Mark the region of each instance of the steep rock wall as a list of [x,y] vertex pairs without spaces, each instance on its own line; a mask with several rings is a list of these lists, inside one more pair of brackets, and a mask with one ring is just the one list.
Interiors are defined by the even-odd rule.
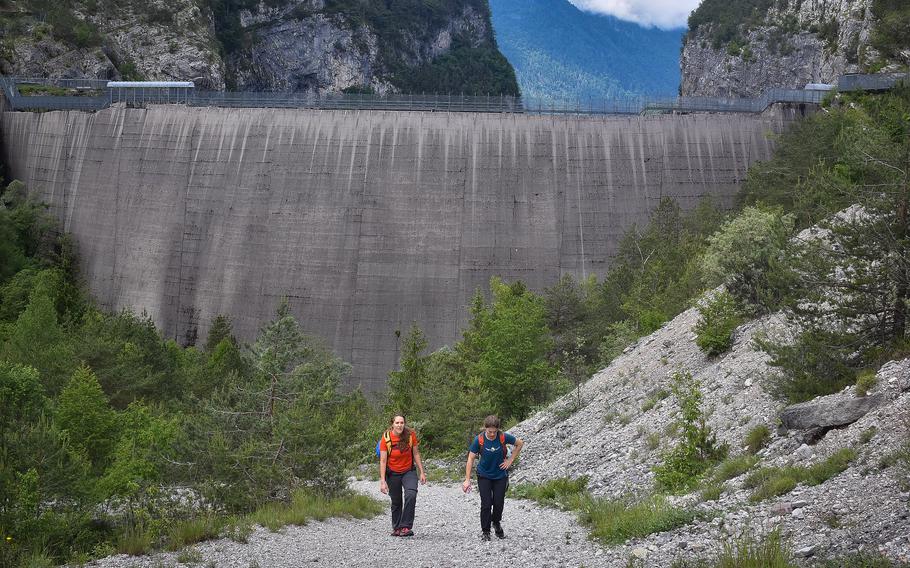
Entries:
[[893,63],[871,47],[871,38],[877,21],[872,11],[872,0],[786,0],[773,4],[761,18],[760,23],[742,24],[738,38],[721,42],[715,24],[705,23],[686,37],[680,61],[682,75],[681,94],[687,96],[758,96],[770,88],[801,88],[808,83],[833,83],[839,75],[869,70],[874,64],[886,70],[897,70]]
[[494,275],[521,280],[538,291],[568,272],[579,277],[605,273],[622,233],[634,223],[644,223],[662,196],[671,196],[688,209],[708,194],[729,205],[750,163],[771,155],[767,133],[782,130],[791,117],[782,111],[760,115],[691,115],[652,117],[591,117],[193,108],[155,105],[147,109],[112,108],[101,112],[3,113],[0,128],[12,174],[26,182],[31,193],[46,201],[78,243],[84,277],[102,307],[146,310],[166,334],[186,343],[205,336],[210,320],[219,313],[232,315],[238,335],[249,341],[285,295],[304,328],[324,338],[338,354],[354,364],[354,381],[370,389],[380,388],[398,359],[398,331],[415,321],[426,331],[432,349],[454,341],[466,323],[468,299]]

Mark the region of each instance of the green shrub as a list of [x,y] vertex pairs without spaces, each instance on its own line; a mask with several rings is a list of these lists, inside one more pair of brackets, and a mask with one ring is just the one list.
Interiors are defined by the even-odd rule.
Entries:
[[877,428],[875,426],[871,426],[860,434],[859,439],[860,444],[866,444],[871,441],[874,436],[875,436],[877,432]]
[[[794,217],[774,208],[746,207],[736,216],[724,223],[708,240],[708,245],[702,264],[707,280],[713,283],[724,283],[728,292],[739,303],[755,311],[766,312],[776,309],[780,304],[786,288],[787,271],[781,268],[781,251],[785,250],[794,226]],[[735,311],[729,300],[725,300],[723,313],[732,318]]]
[[756,337],[755,341],[758,347],[770,355],[770,365],[781,370],[767,377],[767,386],[772,395],[791,404],[838,392],[853,381],[854,375],[851,359],[857,350],[853,339],[840,334],[819,330],[810,330],[800,334],[794,343],[777,343],[765,337]]
[[697,512],[671,507],[663,496],[655,496],[638,503],[632,503],[622,500],[613,500],[600,498],[592,500],[588,506],[582,513],[582,521],[590,527],[592,537],[607,545],[621,544],[632,538],[640,538],[654,533],[665,532],[690,523],[700,517]]
[[696,334],[696,344],[709,357],[717,356],[729,350],[733,342],[733,332],[742,320],[738,312],[735,299],[728,292],[720,292],[699,308],[701,316],[694,329]]
[[673,377],[673,391],[681,410],[680,425],[683,433],[682,440],[669,452],[663,458],[663,462],[654,468],[655,478],[658,488],[673,492],[688,490],[696,485],[701,475],[714,464],[726,457],[727,447],[717,444],[715,435],[707,425],[701,407],[702,396],[697,381],[693,380],[689,372],[676,372]]
[[762,424],[756,426],[749,431],[743,443],[750,454],[755,454],[760,450],[766,446],[771,436],[771,431],[766,425]]
[[910,42],[907,30],[910,29],[910,7],[902,0],[873,0],[871,8],[876,20],[871,39],[872,45],[885,56],[894,59],[899,59],[901,51],[906,49]]
[[877,380],[875,371],[871,370],[865,370],[858,374],[856,381],[855,390],[856,396],[863,397],[867,395],[869,391],[875,387]]

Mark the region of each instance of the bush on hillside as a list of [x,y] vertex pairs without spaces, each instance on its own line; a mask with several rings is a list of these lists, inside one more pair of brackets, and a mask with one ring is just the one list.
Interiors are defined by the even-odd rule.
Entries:
[[696,343],[705,354],[710,357],[715,357],[729,350],[733,343],[733,331],[742,321],[734,299],[728,292],[719,292],[699,307],[701,317],[695,327]]
[[787,290],[786,274],[780,267],[782,252],[786,247],[794,225],[793,215],[783,214],[780,209],[749,207],[745,208],[737,215],[723,224],[718,231],[709,237],[702,267],[709,282],[716,284],[725,284],[727,291],[737,300],[754,311],[765,312],[774,310],[779,306],[783,292]]
[[671,451],[663,456],[662,463],[654,468],[655,480],[659,488],[672,492],[679,492],[691,489],[697,484],[701,476],[712,466],[726,457],[728,449],[725,445],[718,444],[714,432],[707,426],[705,416],[701,407],[702,397],[698,382],[693,379],[690,373],[678,371],[673,376],[672,390],[680,408],[680,424],[682,432],[682,439]]

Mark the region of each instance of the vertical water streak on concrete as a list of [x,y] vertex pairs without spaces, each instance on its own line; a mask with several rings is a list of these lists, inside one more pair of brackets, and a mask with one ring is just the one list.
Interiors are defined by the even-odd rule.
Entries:
[[65,200],[63,230],[70,233],[71,228],[72,212],[75,208],[76,199],[78,195],[81,176],[88,144],[87,136],[92,127],[94,120],[94,114],[89,121],[79,123],[78,133],[73,136],[70,149],[70,153],[73,157],[73,168],[68,187],[68,191],[64,190],[64,198]]
[[[585,246],[584,225],[582,187],[582,174],[580,170],[575,173],[576,199],[577,201],[576,206],[578,214],[578,230],[581,271],[581,276],[582,280],[587,280],[587,271],[585,255]],[[582,134],[576,129],[576,162],[581,164],[586,149],[583,143]],[[567,159],[569,154],[568,147],[568,134],[566,138],[567,148]]]
[[613,168],[611,152],[611,139],[606,131],[599,132],[603,153],[604,167],[606,178],[607,209],[612,210],[615,208],[615,188],[613,178]]

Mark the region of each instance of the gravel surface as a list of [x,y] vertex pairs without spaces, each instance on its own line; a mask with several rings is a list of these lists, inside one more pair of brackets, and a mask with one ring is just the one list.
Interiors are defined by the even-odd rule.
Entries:
[[[541,507],[527,500],[507,499],[502,524],[508,538],[484,543],[479,540],[479,497],[475,489],[465,497],[458,483],[430,484],[419,488],[414,538],[392,538],[390,517],[387,513],[370,520],[335,519],[286,528],[274,534],[258,526],[245,545],[224,539],[199,544],[194,547],[198,554],[193,564],[178,564],[178,553],[163,553],[147,557],[111,556],[89,565],[109,568],[152,568],[177,566],[258,567],[347,566],[470,567],[487,566],[558,567],[605,566],[604,550],[587,538],[587,531],[578,524],[574,514]],[[388,497],[381,494],[376,481],[355,481],[352,488],[388,502]]]

